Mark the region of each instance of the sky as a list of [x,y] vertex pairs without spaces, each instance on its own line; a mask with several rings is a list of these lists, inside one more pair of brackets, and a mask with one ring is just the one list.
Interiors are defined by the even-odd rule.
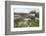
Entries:
[[14,7],[14,12],[19,13],[30,13],[30,11],[34,10],[39,11],[37,9],[39,8],[33,8],[30,6],[18,5],[16,5],[15,9]]

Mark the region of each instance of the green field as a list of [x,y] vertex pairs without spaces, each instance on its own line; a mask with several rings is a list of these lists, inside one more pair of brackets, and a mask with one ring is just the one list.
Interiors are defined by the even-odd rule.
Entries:
[[[16,18],[18,19],[14,20],[14,27],[38,27],[39,25],[39,20],[35,19],[35,17],[33,18],[24,18],[20,17],[22,18]],[[28,19],[29,20],[24,20],[24,19]]]

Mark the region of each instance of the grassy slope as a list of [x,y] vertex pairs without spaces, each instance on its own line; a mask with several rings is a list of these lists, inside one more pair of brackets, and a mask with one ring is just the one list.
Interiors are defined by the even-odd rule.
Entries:
[[[23,20],[26,18],[19,18],[15,20],[14,21],[14,27],[38,27],[39,25],[39,20],[37,20],[34,18],[30,18],[30,20]],[[27,17],[26,19],[28,19]]]

